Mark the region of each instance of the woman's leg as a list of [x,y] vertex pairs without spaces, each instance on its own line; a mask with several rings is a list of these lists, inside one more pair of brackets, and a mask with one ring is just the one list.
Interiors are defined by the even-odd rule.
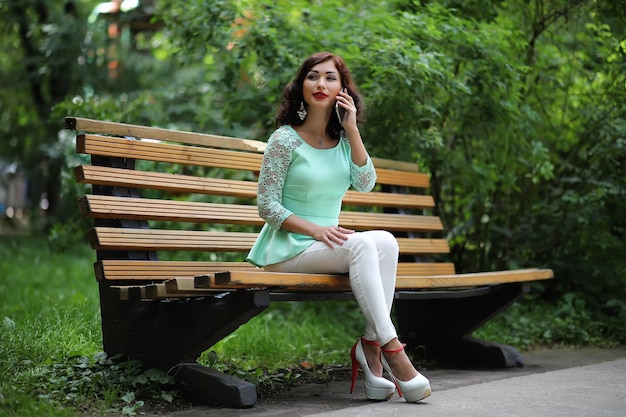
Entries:
[[[378,254],[380,278],[383,288],[383,292],[387,308],[388,315],[390,315],[392,309],[395,289],[399,250],[397,240],[390,232],[378,230],[362,232],[372,238],[376,246]],[[370,323],[366,322],[364,337],[369,340],[379,340],[374,328]]]
[[[351,286],[366,322],[365,339],[376,340],[387,350],[392,350],[402,346],[397,337],[396,331],[390,316],[395,288],[398,257],[398,247],[396,239],[390,233],[383,231],[368,231],[349,235],[348,239],[343,245],[332,248],[321,242],[316,242],[301,254],[283,262],[265,267],[267,271],[284,272],[325,273],[349,273]],[[397,378],[401,380],[408,380],[418,374],[404,350],[397,354],[389,356],[389,363]],[[373,374],[377,376],[382,375],[382,366],[380,362],[380,348],[366,344],[362,344],[365,356]]]
[[396,330],[391,320],[390,314],[394,291],[398,254],[398,247],[396,239],[390,233],[383,231],[371,231],[351,234],[343,244],[332,248],[321,242],[316,242],[302,253],[286,261],[265,267],[267,271],[288,272],[321,273],[349,273],[350,284],[358,304],[365,318],[366,324],[365,337],[371,340],[377,340],[383,345],[397,337]]

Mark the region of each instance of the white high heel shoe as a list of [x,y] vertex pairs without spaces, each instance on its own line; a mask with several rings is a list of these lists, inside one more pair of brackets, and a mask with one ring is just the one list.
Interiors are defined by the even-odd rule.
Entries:
[[[429,380],[420,373],[409,381],[402,381],[395,377],[386,359],[384,353],[381,358],[381,360],[384,368],[389,374],[397,386],[399,396],[404,398],[406,402],[419,402],[432,394],[430,385]],[[382,349],[382,352],[391,354],[400,352],[404,350],[404,346],[398,349],[390,350]]]
[[359,365],[363,370],[365,385],[365,391],[367,399],[382,401],[390,399],[394,393],[397,385],[383,377],[374,376],[369,367],[362,346],[362,342],[372,345],[379,346],[378,342],[367,340],[361,337],[351,349],[352,367],[352,381],[350,393],[353,393],[357,377]]

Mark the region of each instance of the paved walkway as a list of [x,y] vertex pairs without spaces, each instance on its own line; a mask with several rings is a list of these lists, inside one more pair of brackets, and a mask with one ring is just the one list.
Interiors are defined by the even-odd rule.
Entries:
[[609,362],[517,377],[436,392],[426,401],[417,405],[407,403],[398,399],[389,404],[364,405],[310,416],[340,417],[361,416],[399,417],[410,416],[449,417],[453,416],[476,417],[503,416],[538,417],[610,416],[621,417],[626,416],[626,359]]
[[422,403],[410,404],[395,396],[388,402],[380,403],[365,401],[362,390],[353,395],[347,394],[347,383],[311,384],[295,388],[274,397],[260,400],[256,406],[250,409],[234,409],[199,407],[169,414],[168,417],[198,417],[203,416],[240,417],[252,416],[259,417],[355,417],[359,416],[394,417],[422,416],[427,417],[597,417],[626,416],[626,348],[609,350],[595,349],[544,351],[526,354],[526,366],[522,368],[486,371],[466,370],[435,370],[423,372],[431,379],[433,394]]

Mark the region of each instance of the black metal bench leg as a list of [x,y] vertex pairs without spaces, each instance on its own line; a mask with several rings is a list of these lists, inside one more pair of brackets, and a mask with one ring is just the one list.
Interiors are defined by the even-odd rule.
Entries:
[[529,283],[513,283],[486,287],[481,291],[470,292],[468,296],[455,297],[455,292],[451,292],[449,298],[401,299],[395,301],[395,310],[400,338],[414,348],[418,346],[424,348],[425,357],[433,358],[452,364],[473,367],[501,368],[523,366],[524,362],[523,356],[513,347],[477,339],[472,336],[472,332],[528,292],[530,288]]
[[196,359],[206,350],[268,307],[270,300],[269,293],[264,290],[244,290],[197,298],[137,301],[121,301],[110,294],[106,285],[102,284],[100,289],[104,351],[111,356],[119,354],[126,358],[141,360],[145,368],[157,367],[176,375],[183,386],[183,392],[191,396],[194,402],[242,408],[253,406],[256,401],[256,386],[210,369],[197,364]]

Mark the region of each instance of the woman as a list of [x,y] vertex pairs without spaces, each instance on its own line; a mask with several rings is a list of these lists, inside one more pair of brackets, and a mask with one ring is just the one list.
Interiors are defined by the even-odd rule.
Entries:
[[[393,235],[385,231],[355,232],[338,225],[342,198],[350,186],[367,193],[375,184],[376,174],[356,123],[361,122],[362,102],[345,64],[341,58],[328,52],[319,52],[304,61],[293,80],[285,88],[283,102],[277,116],[277,128],[269,138],[259,177],[257,202],[259,214],[266,222],[248,257],[248,261],[268,271],[337,274],[348,273],[352,290],[366,321],[365,333],[352,348],[352,393],[360,364],[364,374],[366,397],[375,400],[388,400],[397,389],[407,402],[417,402],[431,394],[429,381],[415,369],[400,343],[390,316],[394,294],[399,245]],[[388,372],[395,384],[383,377],[383,369]]]

